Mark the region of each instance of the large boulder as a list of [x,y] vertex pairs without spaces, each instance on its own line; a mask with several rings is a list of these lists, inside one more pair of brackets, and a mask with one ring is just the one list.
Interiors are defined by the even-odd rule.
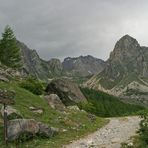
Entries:
[[[24,118],[22,116],[17,110],[10,106],[7,106],[6,108],[7,112],[7,116],[8,120],[17,119],[19,119]],[[1,112],[2,117],[4,117],[4,108],[2,105]]]
[[65,109],[65,106],[60,99],[59,96],[58,96],[55,94],[49,94],[51,95],[46,95],[45,98],[48,102],[48,103],[52,108],[57,110],[62,111]]
[[49,94],[57,94],[60,98],[62,102],[66,105],[73,105],[80,102],[85,102],[87,101],[85,97],[78,86],[78,85],[68,79],[64,78],[63,79],[61,78],[62,79],[57,79],[53,80],[50,84],[49,83],[46,89],[46,92]]
[[7,134],[8,136],[8,141],[13,141],[17,139],[22,139],[24,137],[25,139],[23,140],[26,140],[26,137],[28,139],[32,137],[39,132],[39,126],[37,122],[33,119],[16,119],[14,120],[10,120],[8,123],[8,130]]
[[59,132],[59,130],[55,128],[51,127],[50,127],[47,125],[40,122],[38,122],[33,119],[17,119],[13,120],[10,120],[8,123],[8,131],[7,133],[8,137],[8,141],[22,140],[24,141],[34,137],[35,136],[39,136],[49,138],[55,135],[55,133]]

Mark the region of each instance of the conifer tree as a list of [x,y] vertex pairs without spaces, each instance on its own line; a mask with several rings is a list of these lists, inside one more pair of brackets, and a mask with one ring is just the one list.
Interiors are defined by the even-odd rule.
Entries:
[[14,34],[12,29],[8,26],[6,26],[3,33],[2,34],[2,39],[0,41],[0,59],[1,63],[9,67],[16,68],[20,67],[21,66],[20,62],[21,64],[21,58],[20,49],[17,44],[17,41]]

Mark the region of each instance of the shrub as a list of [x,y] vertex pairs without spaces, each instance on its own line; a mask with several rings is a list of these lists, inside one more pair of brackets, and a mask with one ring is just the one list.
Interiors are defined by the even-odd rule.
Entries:
[[25,88],[27,90],[28,90],[34,94],[39,95],[41,95],[43,92],[44,88],[42,83],[38,80],[32,77],[28,77],[25,81],[24,79],[20,84],[20,87]]
[[140,138],[140,143],[146,147],[147,145],[148,147],[148,114],[146,111],[142,116],[143,119],[140,124],[140,128],[139,132]]

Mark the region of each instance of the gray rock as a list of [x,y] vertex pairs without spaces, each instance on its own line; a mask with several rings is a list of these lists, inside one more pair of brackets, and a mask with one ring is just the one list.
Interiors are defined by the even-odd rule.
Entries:
[[10,80],[5,77],[1,75],[0,76],[0,81],[9,82],[9,81]]
[[9,68],[6,66],[0,63],[0,81],[9,82],[11,80],[15,79],[16,77],[19,78],[21,77],[20,72],[17,71],[17,70],[10,68]]
[[79,88],[78,85],[67,79],[56,79],[54,80],[50,83],[48,85],[46,89],[46,92],[49,94],[57,94],[60,98],[62,102],[66,105],[75,105],[75,103],[84,102],[86,102],[87,101],[85,97]]
[[32,112],[40,114],[44,114],[42,113],[44,112],[42,108],[39,108],[31,106],[29,108]]
[[80,110],[78,106],[74,105],[75,106],[68,106],[67,109],[74,111],[80,111]]
[[65,110],[65,106],[60,99],[56,94],[51,94],[46,96],[45,97],[45,98],[50,106],[54,109],[61,111],[64,111]]
[[37,122],[33,119],[16,119],[14,120],[10,120],[8,123],[8,134],[7,132],[8,137],[8,141],[13,141],[17,139],[22,139],[23,136],[25,136],[25,137],[24,141],[26,138],[30,138],[37,134],[39,131],[39,126]]
[[[20,119],[23,118],[21,114],[19,114],[21,113],[17,111],[17,110],[10,106],[7,106],[6,108],[7,112],[7,116],[8,120],[16,119]],[[1,112],[2,117],[4,117],[4,108],[2,105]]]
[[54,136],[55,134],[59,132],[59,130],[55,128],[51,127],[50,127],[47,125],[40,122],[38,123],[39,127],[39,131],[38,134],[43,137],[49,138]]
[[45,137],[49,138],[53,136],[60,131],[56,128],[50,127],[47,125],[40,122],[38,122],[33,119],[16,119],[14,120],[10,120],[8,123],[8,141],[22,140],[24,141],[34,137],[34,136],[38,136]]

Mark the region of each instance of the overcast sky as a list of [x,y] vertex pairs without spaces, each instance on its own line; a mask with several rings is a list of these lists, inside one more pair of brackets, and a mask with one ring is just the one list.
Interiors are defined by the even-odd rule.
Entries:
[[8,23],[13,29],[17,38],[21,41],[28,45],[31,49],[36,49],[41,57],[47,60],[51,58],[58,58],[62,59],[68,56],[91,55],[105,60],[109,57],[109,53],[112,51],[117,40],[127,33],[137,39],[141,45],[148,46],[148,0],[0,0],[0,32],[2,32],[4,28]]

